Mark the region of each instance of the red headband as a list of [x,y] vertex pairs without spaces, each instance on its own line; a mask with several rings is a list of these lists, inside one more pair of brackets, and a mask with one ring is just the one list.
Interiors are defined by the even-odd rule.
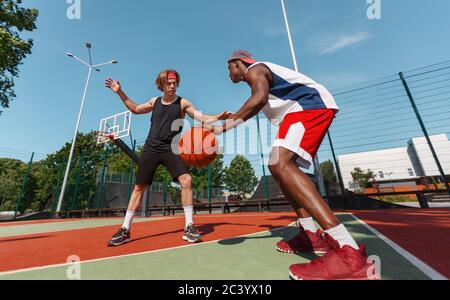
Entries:
[[176,73],[172,71],[169,71],[167,75],[167,80],[174,79],[176,79],[177,81],[178,78]]

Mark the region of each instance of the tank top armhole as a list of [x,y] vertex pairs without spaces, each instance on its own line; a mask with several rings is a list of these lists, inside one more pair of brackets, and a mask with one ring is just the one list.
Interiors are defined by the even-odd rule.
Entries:
[[258,65],[262,65],[266,66],[270,71],[270,68],[263,62],[257,62],[251,65],[247,68],[246,72],[247,74],[249,70],[254,67]]
[[153,123],[153,118],[155,114],[154,115],[155,110],[159,107],[159,105],[161,102],[162,97],[157,97],[153,105],[153,110],[151,116],[151,123]]
[[180,113],[180,118],[184,118],[183,113],[182,105],[181,103],[184,98],[180,96],[179,96],[176,102],[179,107]]
[[272,82],[270,82],[270,88],[272,88],[274,84],[273,75],[274,74],[272,70],[266,63],[262,62],[257,62],[251,65],[247,68],[246,72],[247,74],[249,70],[254,67],[258,65],[262,65],[266,67],[271,74],[272,78]]

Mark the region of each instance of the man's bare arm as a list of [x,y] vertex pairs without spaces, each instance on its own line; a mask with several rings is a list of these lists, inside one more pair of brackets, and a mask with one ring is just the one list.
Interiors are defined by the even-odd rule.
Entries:
[[149,113],[153,111],[154,105],[156,98],[153,98],[149,101],[143,104],[138,105],[134,102],[122,91],[121,90],[118,94],[121,99],[126,106],[133,114],[138,114],[136,115]]
[[233,114],[227,111],[226,111],[216,115],[208,115],[204,114],[197,110],[191,102],[185,99],[184,98],[182,103],[183,111],[187,113],[191,118],[199,122],[204,123],[212,123],[219,120],[225,120],[229,118],[229,117]]
[[247,76],[247,81],[251,88],[252,92],[251,96],[241,108],[241,109],[232,116],[230,120],[227,120],[226,124],[222,127],[223,131],[229,130],[245,122],[251,118],[257,115],[268,102],[270,85],[267,76],[265,67],[255,67],[255,69],[250,70]]
[[139,105],[138,105],[128,97],[124,91],[122,89],[119,81],[114,80],[110,78],[108,78],[105,83],[105,86],[110,89],[117,94],[128,109],[134,114],[143,114],[150,113],[153,109],[156,98],[152,98],[151,100],[146,103]]

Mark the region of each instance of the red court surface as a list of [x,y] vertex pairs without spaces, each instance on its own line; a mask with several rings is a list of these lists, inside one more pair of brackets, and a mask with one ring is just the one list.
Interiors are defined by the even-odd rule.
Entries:
[[450,278],[450,209],[395,209],[391,210],[371,211],[352,211],[353,214],[415,256],[448,278]]
[[[117,230],[119,225],[45,233],[0,238],[0,272],[17,270],[66,263],[67,258],[72,255],[77,255],[83,261],[151,251],[189,245],[181,239],[183,234],[184,222],[184,217],[176,217],[159,220],[137,223],[133,224],[132,235],[132,242],[117,248],[110,248],[106,246],[108,241]],[[295,220],[295,213],[269,213],[265,214],[252,214],[214,215],[196,216],[196,222],[199,230],[204,236],[203,242],[219,240],[255,233],[267,231],[289,225]]]

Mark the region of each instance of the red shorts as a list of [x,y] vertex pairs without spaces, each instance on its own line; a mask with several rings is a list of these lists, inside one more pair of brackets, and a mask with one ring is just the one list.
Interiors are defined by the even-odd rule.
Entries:
[[300,167],[308,169],[313,163],[313,159],[316,155],[325,136],[338,110],[330,109],[321,109],[319,110],[310,110],[291,113],[286,115],[279,128],[279,131],[275,141],[273,147],[280,147],[285,148],[299,155],[297,163]]

